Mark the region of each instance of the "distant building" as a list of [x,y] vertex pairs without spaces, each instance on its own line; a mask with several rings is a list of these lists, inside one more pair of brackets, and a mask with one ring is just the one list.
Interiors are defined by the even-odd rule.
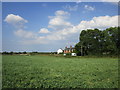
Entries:
[[72,52],[76,49],[75,48],[74,49],[71,45],[70,48],[66,47],[65,46],[64,53],[74,53]]
[[61,48],[57,50],[57,54],[63,53],[63,50]]
[[76,53],[74,53],[75,48],[71,46],[69,48],[67,47],[66,46],[64,50],[60,48],[60,49],[57,50],[57,54],[64,53],[63,55],[66,56],[68,53],[72,56],[77,56]]

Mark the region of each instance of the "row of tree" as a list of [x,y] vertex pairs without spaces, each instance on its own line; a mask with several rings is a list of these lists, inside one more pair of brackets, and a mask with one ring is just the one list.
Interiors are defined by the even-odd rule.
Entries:
[[5,51],[1,53],[4,55],[8,55],[19,54],[27,54],[27,52],[26,51],[22,52],[14,52],[12,51],[10,52]]
[[80,34],[79,42],[75,45],[75,50],[78,56],[79,55],[83,56],[86,55],[119,55],[120,53],[120,38],[119,40],[120,36],[120,27],[109,27],[111,28],[107,28],[106,30],[93,29],[83,30]]
[[5,51],[6,52],[2,52],[2,55],[8,55],[21,54],[26,54],[30,55],[43,54],[57,54],[57,52],[36,52],[38,51],[34,52],[25,52],[27,51],[21,52],[12,52],[14,51],[9,52]]

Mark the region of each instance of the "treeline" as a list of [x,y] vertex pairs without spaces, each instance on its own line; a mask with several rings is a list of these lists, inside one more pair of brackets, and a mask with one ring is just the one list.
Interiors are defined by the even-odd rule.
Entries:
[[25,52],[27,51],[21,52],[12,52],[14,51],[9,52],[5,51],[6,52],[2,52],[2,55],[16,55],[14,54],[23,55],[31,55],[44,54],[57,54],[57,52],[36,52],[38,51],[34,52]]
[[8,55],[19,54],[27,54],[27,52],[26,51],[22,52],[12,52],[14,51],[8,52],[6,51],[1,53],[4,55]]
[[79,55],[83,56],[88,55],[119,55],[120,53],[120,38],[119,40],[120,36],[120,27],[111,27],[109,28],[105,29],[107,30],[91,29],[83,30],[80,34],[79,41],[75,46],[75,50],[78,56]]

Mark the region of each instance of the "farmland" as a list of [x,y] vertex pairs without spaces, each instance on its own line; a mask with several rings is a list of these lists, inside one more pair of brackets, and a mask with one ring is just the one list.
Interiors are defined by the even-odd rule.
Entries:
[[68,57],[50,56],[38,55],[30,56],[10,55],[3,55],[3,62],[2,60],[3,65],[2,69],[3,71],[2,82],[3,88],[118,88],[118,59],[116,58],[107,58],[109,57],[103,58],[97,58],[77,57]]

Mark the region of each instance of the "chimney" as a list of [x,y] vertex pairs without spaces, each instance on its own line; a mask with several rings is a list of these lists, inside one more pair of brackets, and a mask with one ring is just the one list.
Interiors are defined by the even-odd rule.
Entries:
[[67,47],[68,46],[64,47],[67,48]]

